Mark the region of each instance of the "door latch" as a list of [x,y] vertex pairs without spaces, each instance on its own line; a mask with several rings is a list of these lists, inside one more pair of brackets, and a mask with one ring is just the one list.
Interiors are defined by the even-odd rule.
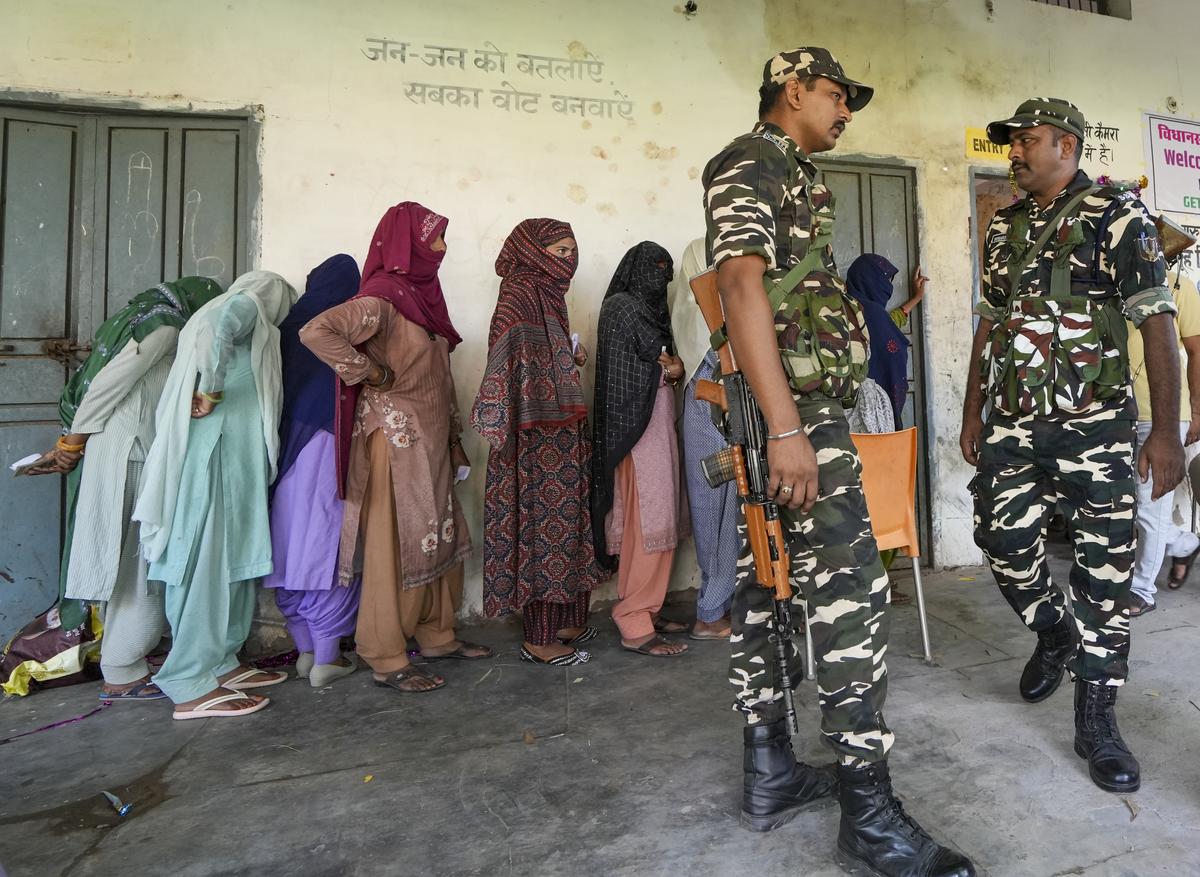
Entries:
[[87,344],[82,345],[69,338],[50,339],[43,342],[42,347],[43,351],[47,357],[58,362],[67,368],[73,368],[86,359],[87,354],[91,352],[91,345]]

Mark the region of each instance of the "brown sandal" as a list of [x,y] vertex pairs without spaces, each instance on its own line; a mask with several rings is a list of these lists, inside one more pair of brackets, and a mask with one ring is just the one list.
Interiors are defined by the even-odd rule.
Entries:
[[[1168,574],[1167,583],[1169,588],[1173,590],[1178,589],[1185,583],[1190,573],[1192,567],[1200,553],[1200,547],[1188,555],[1183,557],[1170,557],[1171,568]],[[1177,578],[1174,574],[1174,566],[1179,565],[1184,566],[1184,572],[1182,576]]]
[[[444,660],[448,659],[467,660],[482,660],[494,657],[495,653],[490,647],[465,641],[459,641],[459,646],[454,650],[445,654],[437,655],[426,655],[422,652],[422,657],[426,660]],[[484,653],[476,655],[468,654],[468,650],[484,649]]]
[[374,685],[381,687],[388,687],[403,693],[425,693],[434,691],[446,685],[445,678],[428,688],[419,688],[405,687],[405,682],[414,679],[424,679],[432,681],[435,679],[434,675],[419,667],[411,665],[405,669],[388,674],[383,680],[374,679]]
[[687,647],[685,643],[679,652],[669,653],[656,653],[651,650],[656,647],[666,645],[677,645],[674,641],[658,635],[655,635],[645,642],[638,646],[630,646],[622,642],[622,649],[656,658],[671,658],[678,657],[686,653]]

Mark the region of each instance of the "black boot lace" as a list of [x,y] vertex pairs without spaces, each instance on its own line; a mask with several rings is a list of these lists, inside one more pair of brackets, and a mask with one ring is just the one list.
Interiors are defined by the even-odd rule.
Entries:
[[1090,716],[1091,734],[1093,746],[1104,744],[1115,746],[1125,753],[1129,752],[1117,726],[1114,708],[1117,690],[1110,686],[1097,685],[1088,687],[1099,689],[1091,693],[1088,704]]

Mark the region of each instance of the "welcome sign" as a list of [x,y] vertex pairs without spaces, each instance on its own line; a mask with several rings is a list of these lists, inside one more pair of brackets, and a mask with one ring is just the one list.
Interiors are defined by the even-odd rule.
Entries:
[[1146,128],[1146,151],[1153,202],[1156,210],[1200,215],[1200,122],[1146,112],[1144,116]]

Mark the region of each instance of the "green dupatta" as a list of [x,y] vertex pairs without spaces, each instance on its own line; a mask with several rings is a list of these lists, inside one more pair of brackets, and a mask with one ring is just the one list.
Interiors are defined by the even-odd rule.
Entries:
[[[91,354],[70,377],[60,397],[59,411],[65,434],[69,434],[77,412],[94,378],[130,341],[138,343],[160,327],[171,326],[180,329],[199,308],[223,292],[219,284],[208,278],[192,276],[162,283],[136,296],[100,326],[95,334]],[[68,629],[80,626],[87,615],[84,601],[65,598],[68,567],[73,539],[75,510],[83,468],[81,463],[66,476],[66,520],[59,584],[59,607],[61,624]]]

